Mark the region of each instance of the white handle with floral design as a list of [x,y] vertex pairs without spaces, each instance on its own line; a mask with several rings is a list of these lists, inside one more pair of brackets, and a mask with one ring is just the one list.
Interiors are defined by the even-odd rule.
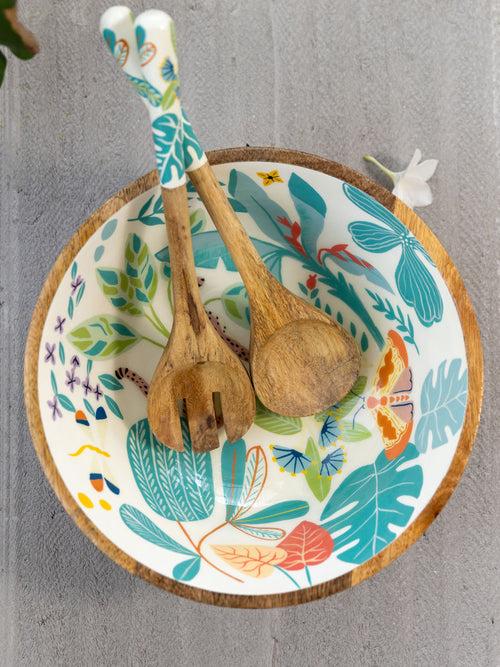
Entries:
[[116,6],[107,10],[101,18],[100,29],[110,50],[148,109],[150,115],[161,186],[173,189],[185,183],[185,169],[195,169],[206,163],[206,158],[182,109],[178,95],[179,85],[178,64],[175,46],[175,28],[172,20],[166,13],[156,10],[144,11],[135,21],[132,13],[126,6]]

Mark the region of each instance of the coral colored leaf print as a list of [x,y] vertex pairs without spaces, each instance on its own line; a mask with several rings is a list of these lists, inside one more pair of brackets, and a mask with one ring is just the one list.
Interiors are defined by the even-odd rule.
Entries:
[[224,443],[221,454],[221,471],[223,488],[226,505],[226,520],[228,521],[232,519],[238,508],[238,504],[241,496],[245,474],[246,460],[246,445],[244,440],[241,439],[232,444],[227,441]]
[[114,357],[129,349],[142,338],[132,328],[116,317],[109,315],[96,315],[82,322],[69,332],[67,338],[70,344],[90,359],[99,358],[109,358]]
[[421,415],[415,433],[415,447],[422,453],[426,451],[430,441],[432,448],[436,448],[446,444],[449,440],[447,430],[454,436],[462,426],[465,412],[467,397],[467,369],[461,370],[462,360],[458,358],[451,361],[446,373],[446,361],[442,362],[435,373],[431,370],[425,378],[422,388],[420,400]]
[[151,431],[147,419],[141,419],[130,428],[127,440],[128,457],[136,483],[145,501],[151,509],[164,518],[179,521],[196,521],[207,518],[212,514],[215,502],[211,460],[209,452],[196,454],[192,450],[187,423],[182,419],[182,430],[185,451],[180,452],[167,448],[157,440]]
[[234,568],[248,575],[257,579],[268,577],[274,572],[274,565],[279,565],[287,556],[286,550],[277,547],[273,547],[257,545],[211,545],[214,552],[224,561]]
[[317,244],[318,238],[324,226],[324,221],[327,209],[325,202],[319,193],[296,173],[292,173],[288,182],[288,188],[298,214],[300,220],[301,232],[301,242],[304,249],[310,257],[315,257],[317,252]]
[[373,464],[362,466],[352,472],[333,493],[322,512],[321,520],[329,519],[320,525],[333,535],[336,556],[344,562],[360,564],[368,560],[391,543],[397,537],[392,526],[403,528],[408,524],[413,513],[413,506],[399,498],[404,497],[419,498],[423,483],[423,470],[418,464],[405,465],[419,457],[418,452],[413,444],[409,444],[400,456],[389,462],[383,450]]
[[159,528],[156,524],[137,508],[129,504],[122,504],[119,510],[120,516],[127,527],[140,537],[155,545],[182,555],[191,556],[195,555],[194,551],[181,545]]
[[284,549],[287,553],[286,559],[280,563],[280,567],[286,570],[292,571],[299,570],[311,565],[317,565],[328,559],[332,553],[334,544],[330,533],[323,528],[314,523],[307,521],[302,521],[285,538],[278,546]]
[[279,415],[269,410],[257,399],[256,402],[256,413],[254,423],[261,428],[273,433],[281,435],[294,435],[299,433],[302,429],[302,420],[297,417],[291,417]]

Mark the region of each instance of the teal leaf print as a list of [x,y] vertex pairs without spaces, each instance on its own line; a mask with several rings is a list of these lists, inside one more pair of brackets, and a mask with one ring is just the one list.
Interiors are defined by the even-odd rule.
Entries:
[[419,452],[425,452],[430,443],[433,449],[447,444],[449,438],[447,430],[454,436],[462,426],[465,413],[467,397],[467,368],[461,371],[462,359],[456,358],[449,363],[448,371],[446,372],[447,361],[443,361],[439,366],[435,375],[432,369],[427,375],[423,384],[420,400],[421,416],[417,424],[415,435],[415,445]]
[[271,505],[256,513],[249,515],[245,515],[241,522],[246,525],[256,525],[294,519],[305,515],[309,510],[309,505],[306,501],[298,500],[285,501]]
[[60,405],[67,411],[73,413],[76,411],[75,407],[71,400],[66,396],[64,394],[58,393],[56,395],[58,400],[59,400]]
[[183,110],[182,115],[183,143],[185,169],[190,169],[193,164],[194,160],[201,160],[204,154],[199,143],[192,127],[184,111]]
[[56,380],[55,374],[53,370],[51,370],[50,376],[51,386],[53,393],[56,394],[58,393],[57,381]]
[[192,550],[181,545],[169,536],[144,514],[137,508],[129,504],[122,504],[119,510],[120,516],[127,527],[140,537],[155,545],[179,554],[189,556],[193,556],[196,554]]
[[85,292],[86,284],[84,281],[80,286],[76,295],[75,303],[75,307],[78,306],[82,299]]
[[205,224],[205,218],[204,213],[202,209],[197,209],[191,213],[189,217],[191,234],[193,235],[201,231]]
[[403,334],[404,340],[415,347],[418,354],[419,350],[414,338],[414,327],[411,319],[409,315],[405,317],[400,307],[398,306],[394,307],[388,299],[383,299],[377,294],[367,289],[366,291],[370,297],[374,300],[373,308],[378,312],[383,313],[386,319],[390,321],[395,321],[397,330]]
[[181,179],[184,175],[184,160],[182,142],[182,127],[176,114],[172,113],[166,113],[157,118],[152,124],[154,145],[155,144],[157,166],[160,178],[161,185],[165,186],[175,179]]
[[418,457],[418,452],[413,444],[409,444],[402,454],[392,461],[388,461],[384,452],[380,453],[373,464],[360,467],[350,474],[333,493],[322,512],[321,521],[336,516],[320,525],[332,534],[334,541],[334,549],[339,559],[349,563],[360,564],[368,560],[391,543],[397,535],[390,526],[406,527],[413,513],[413,507],[399,499],[404,495],[415,499],[419,497],[423,483],[422,469],[419,465],[403,466]]
[[101,233],[101,239],[104,241],[108,240],[112,236],[116,229],[117,225],[117,218],[113,218],[106,223],[103,227]]
[[114,54],[114,52],[116,41],[116,37],[114,31],[110,29],[104,29],[102,34],[105,41],[108,47],[112,54]]
[[90,403],[87,399],[83,399],[83,402],[86,409],[91,415],[94,419],[96,416],[96,414],[94,409]]
[[231,286],[224,291],[221,298],[224,309],[229,318],[241,327],[248,329],[250,325],[250,312],[248,298],[246,290],[243,284],[239,283],[236,285]]
[[157,89],[144,79],[135,77],[125,72],[126,77],[133,86],[138,94],[149,102],[154,107],[160,106],[162,99],[162,95]]
[[126,273],[117,269],[105,267],[96,268],[96,275],[98,284],[104,294],[114,307],[133,316],[141,315],[143,311],[140,303],[138,303],[135,297],[135,289]]
[[130,284],[134,289],[134,296],[137,301],[143,303],[151,303],[155,295],[158,282],[158,278],[157,273],[152,263],[148,246],[137,234],[134,233],[129,235],[125,251],[126,267],[125,272],[129,279]]
[[256,398],[256,414],[254,419],[254,423],[265,430],[280,435],[294,435],[298,433],[302,430],[302,420],[298,417],[291,417],[280,415],[269,410]]
[[237,510],[242,491],[245,474],[246,460],[246,445],[244,440],[241,439],[232,444],[226,441],[222,449],[221,458],[221,466],[222,482],[226,507],[226,521],[232,519]]
[[284,537],[285,533],[284,529],[271,527],[246,525],[244,517],[242,519],[231,522],[231,525],[235,527],[242,532],[256,538],[268,540],[276,540]]
[[231,169],[228,185],[229,194],[239,202],[251,216],[261,231],[267,236],[281,245],[289,245],[285,239],[285,234],[286,228],[278,222],[279,218],[289,219],[286,211],[269,197],[265,191],[247,175],[235,169]]
[[137,44],[137,48],[140,50],[144,44],[146,36],[145,29],[141,26],[139,25],[135,27],[135,33]]
[[159,443],[151,431],[147,419],[142,419],[131,427],[128,434],[127,443],[128,457],[136,483],[145,501],[151,509],[164,518],[177,521],[198,521],[208,517],[213,513],[215,499],[212,472],[211,458],[209,453],[196,454],[192,449],[186,420],[182,419],[182,428],[185,451],[181,452],[174,451]]
[[102,385],[106,388],[113,391],[118,391],[123,389],[123,384],[113,375],[104,373],[97,376]]
[[130,218],[128,222],[135,222],[137,221],[148,226],[164,225],[165,223],[163,207],[162,195],[159,195],[154,203],[155,195],[153,194],[140,209],[136,218]]
[[288,185],[289,191],[300,219],[301,229],[301,239],[302,245],[310,257],[315,257],[318,251],[317,244],[318,238],[324,226],[324,221],[327,209],[324,200],[317,191],[297,174],[293,173],[289,178]]
[[58,349],[59,358],[62,365],[63,364],[64,366],[65,360],[65,351],[62,342],[59,342]]
[[106,403],[108,407],[114,415],[120,419],[123,419],[123,415],[118,405],[114,399],[109,396],[105,394],[104,397]]
[[348,184],[344,183],[343,188],[347,198],[364,211],[384,224],[384,227],[368,221],[358,221],[350,223],[348,228],[354,241],[365,250],[377,253],[384,253],[397,247],[401,247],[401,255],[396,270],[395,278],[398,290],[405,303],[414,309],[422,326],[429,327],[441,320],[443,315],[443,301],[435,281],[431,274],[419,257],[417,253],[421,255],[433,266],[431,259],[417,239],[410,235],[409,231],[396,217],[370,196]]
[[136,332],[123,322],[114,316],[98,315],[83,321],[68,333],[67,338],[71,345],[90,359],[115,357],[134,346],[141,338]]
[[[218,232],[214,231],[206,231],[192,236],[193,251],[196,265],[199,268],[216,268],[220,260],[222,262],[228,271],[236,272],[236,267],[227,249]],[[281,261],[285,253],[274,245],[258,239],[251,238],[254,245],[270,271],[279,279],[280,273]],[[154,255],[163,265],[163,272],[166,278],[170,278],[170,260],[168,247],[164,247]]]
[[200,556],[196,556],[180,563],[176,565],[173,569],[172,574],[175,579],[179,581],[186,582],[192,580],[199,572],[201,564],[201,560]]
[[74,302],[72,296],[70,296],[68,301],[68,305],[67,310],[69,318],[71,319],[73,318],[74,310]]
[[311,461],[310,466],[304,471],[304,476],[309,487],[318,501],[321,502],[325,499],[330,491],[332,480],[331,476],[326,476],[320,475],[321,463],[321,458],[318,447],[313,438],[308,438],[305,454]]

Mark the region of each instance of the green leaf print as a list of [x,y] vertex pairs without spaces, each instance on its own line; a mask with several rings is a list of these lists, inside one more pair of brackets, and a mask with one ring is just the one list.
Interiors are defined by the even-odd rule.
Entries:
[[82,322],[69,332],[67,339],[72,346],[81,352],[89,359],[102,358],[112,358],[124,352],[139,342],[141,336],[126,324],[114,316],[106,315],[96,315]]

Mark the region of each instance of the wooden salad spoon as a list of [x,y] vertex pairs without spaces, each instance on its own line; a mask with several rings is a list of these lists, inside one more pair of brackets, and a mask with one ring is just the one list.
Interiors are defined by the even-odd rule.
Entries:
[[[190,124],[183,112],[184,150],[186,166],[189,176],[229,251],[246,287],[251,311],[250,348],[250,363],[252,379],[257,396],[267,408],[279,414],[293,416],[307,416],[328,408],[344,397],[352,387],[359,372],[360,354],[354,339],[341,327],[320,311],[293,294],[278,282],[264,264],[227,199],[203,154]],[[173,23],[168,15],[161,11],[149,10],[138,16],[135,23],[139,41],[138,48],[148,53],[161,48],[162,57],[177,62],[175,47],[169,38]],[[161,62],[167,62],[153,57],[143,68],[146,78],[153,84]],[[165,44],[173,47],[171,52],[165,52]]]
[[[174,305],[173,328],[168,342],[153,376],[148,395],[148,417],[152,430],[161,442],[176,450],[183,451],[183,437],[180,418],[184,402],[192,445],[196,451],[207,451],[220,446],[214,402],[219,400],[228,441],[233,442],[242,437],[252,424],[255,413],[255,397],[247,372],[238,358],[218,335],[209,320],[200,297],[195,268],[191,239],[182,138],[183,132],[180,103],[175,93],[177,62],[172,41],[174,27],[169,16],[162,14],[161,31],[163,42],[155,47],[168,71],[165,76],[158,66],[144,78],[135,41],[133,16],[126,7],[112,7],[101,17],[101,31],[117,60],[145,102],[150,112],[168,237]],[[200,149],[199,164],[205,159]],[[138,23],[134,28],[139,35],[141,28]]]

